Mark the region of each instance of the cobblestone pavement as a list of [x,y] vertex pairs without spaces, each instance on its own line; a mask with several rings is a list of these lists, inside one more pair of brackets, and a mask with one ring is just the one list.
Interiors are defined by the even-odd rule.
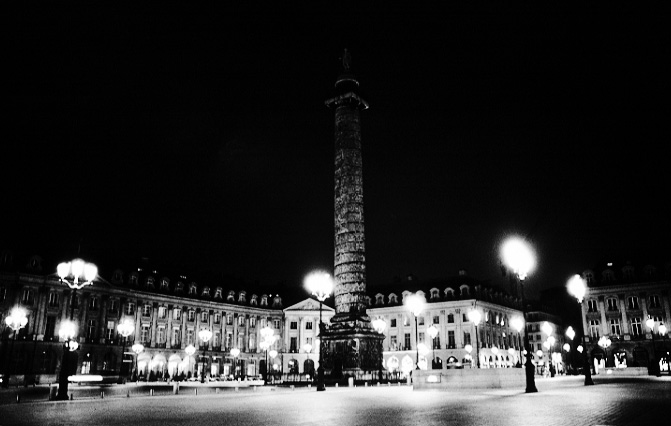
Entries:
[[596,386],[585,387],[580,376],[537,380],[538,393],[526,394],[521,390],[452,391],[413,391],[410,386],[384,387],[330,388],[323,392],[307,389],[249,392],[233,392],[203,395],[138,396],[129,398],[82,398],[74,401],[25,403],[0,406],[0,426],[21,425],[44,425],[51,426],[74,425],[215,425],[228,424],[243,425],[367,425],[495,425],[499,426],[542,425],[641,425],[668,424],[671,398],[671,379],[667,377],[638,379],[596,379]]

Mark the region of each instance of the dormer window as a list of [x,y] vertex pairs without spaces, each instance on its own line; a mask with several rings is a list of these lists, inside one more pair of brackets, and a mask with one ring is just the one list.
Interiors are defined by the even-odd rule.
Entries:
[[238,303],[245,303],[246,301],[246,292],[242,291],[239,294],[238,299]]
[[117,270],[114,271],[113,277],[112,279],[113,283],[117,284],[121,284],[123,281],[123,275],[122,271],[117,269]]
[[184,290],[184,283],[180,281],[178,281],[175,288],[175,293],[182,293]]
[[235,300],[235,292],[231,290],[228,294],[227,297],[227,301],[230,302],[234,302]]
[[129,282],[134,285],[138,285],[138,275],[136,272],[132,272],[129,278]]
[[468,297],[470,294],[469,287],[466,285],[462,285],[460,288],[460,292],[462,297]]
[[452,299],[455,297],[455,293],[453,289],[451,288],[446,288],[444,292],[447,299]]
[[643,269],[643,275],[647,278],[651,278],[655,275],[656,271],[656,269],[654,266],[650,265],[646,265]]
[[215,293],[214,298],[217,299],[222,299],[223,297],[222,293],[222,289],[221,287],[217,287],[215,290]]
[[30,260],[28,266],[28,267],[31,271],[35,271],[38,272],[42,270],[42,259],[38,256],[33,256]]
[[209,297],[210,295],[210,288],[206,286],[205,288],[204,286],[201,296],[204,296]]
[[631,310],[638,310],[640,309],[638,297],[636,296],[631,296],[627,298],[627,308]]
[[605,269],[602,274],[602,278],[603,282],[613,282],[614,280],[614,272],[610,269]]
[[432,288],[430,291],[431,297],[430,295],[430,300],[438,300],[440,296],[439,295],[439,290],[436,288]]
[[585,280],[587,285],[589,286],[594,284],[595,282],[595,277],[593,272],[591,271],[585,271],[583,275],[584,280]]
[[263,307],[267,307],[268,305],[268,296],[265,294],[263,294],[261,298],[261,306]]
[[160,285],[161,290],[167,291],[169,288],[169,281],[167,278],[163,278],[161,281],[161,287]]
[[189,295],[197,295],[197,287],[195,283],[191,283],[189,287]]
[[254,294],[251,298],[250,303],[251,306],[257,306],[258,304],[258,296]]
[[623,276],[625,280],[634,280],[635,278],[634,267],[631,265],[627,265],[622,268],[622,270]]
[[390,304],[394,304],[398,303],[398,296],[395,294],[393,293],[389,295],[389,302]]
[[275,308],[281,308],[282,306],[282,301],[281,297],[277,295],[273,298],[273,302],[272,307]]
[[376,300],[375,304],[380,306],[384,305],[384,298],[383,294],[377,294],[376,296]]
[[155,278],[152,276],[148,276],[146,282],[146,286],[153,289],[155,286]]

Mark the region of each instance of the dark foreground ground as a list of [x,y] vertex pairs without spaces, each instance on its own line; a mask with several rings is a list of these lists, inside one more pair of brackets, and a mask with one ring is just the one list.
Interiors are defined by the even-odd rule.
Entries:
[[256,390],[222,391],[218,393],[196,392],[192,389],[179,395],[132,393],[128,399],[122,387],[103,399],[99,396],[82,397],[66,402],[17,402],[0,405],[0,426],[21,425],[127,425],[138,426],[161,425],[273,425],[380,425],[406,425],[421,426],[444,425],[572,425],[644,425],[669,424],[671,405],[671,377],[633,379],[595,378],[596,386],[585,387],[581,377],[557,377],[537,380],[538,393],[526,394],[521,390],[457,391],[414,391],[408,386],[380,387],[328,388],[326,392],[317,392],[312,389],[263,388]]

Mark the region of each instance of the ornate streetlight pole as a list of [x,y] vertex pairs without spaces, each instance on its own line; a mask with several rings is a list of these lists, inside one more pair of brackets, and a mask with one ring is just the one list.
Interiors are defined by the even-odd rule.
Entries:
[[418,317],[421,313],[424,308],[425,302],[425,298],[421,295],[416,293],[408,295],[404,298],[403,303],[408,310],[413,314],[415,321],[416,347],[416,370],[419,370],[419,351],[418,328]]
[[[569,355],[569,364],[571,367],[572,370],[573,368],[573,356],[571,350],[570,352],[571,346],[572,345],[568,343],[564,345],[565,352],[566,351]],[[566,331],[565,334],[571,342],[572,342],[575,336],[575,332],[571,326],[569,326]],[[568,345],[568,349],[566,349],[567,344]]]
[[25,309],[18,307],[12,309],[10,314],[5,321],[8,327],[12,329],[14,333],[12,343],[10,347],[5,381],[2,383],[2,387],[7,388],[9,385],[9,381],[11,376],[12,356],[15,341],[16,341],[19,330],[26,326],[28,320]]
[[234,360],[234,379],[237,379],[238,377],[237,366],[237,361],[238,357],[240,354],[240,350],[237,348],[232,348],[230,351],[231,356],[233,356]]
[[137,379],[139,374],[138,367],[138,357],[140,353],[144,351],[144,347],[143,345],[139,343],[135,343],[131,348],[132,350],[135,354],[135,359],[134,374],[137,381]]
[[319,332],[320,342],[319,359],[317,391],[325,391],[323,360],[323,354],[325,347],[324,341],[322,337],[325,331],[324,325],[322,319],[322,306],[324,301],[331,293],[333,286],[333,281],[330,275],[324,272],[314,272],[305,277],[304,284],[307,290],[319,300],[320,304],[320,313]]
[[[201,329],[198,334],[199,337],[204,344],[207,349],[207,344],[211,338],[213,334],[209,329]],[[201,374],[201,383],[205,383],[205,376],[206,362],[203,362],[203,364]],[[202,354],[200,355],[201,359],[207,355],[203,354]]]
[[654,367],[654,371],[656,376],[661,376],[661,370],[660,372],[659,362],[657,358],[656,350],[655,333],[654,327],[655,323],[654,319],[650,315],[646,321],[646,325],[650,330],[652,338],[653,355]]
[[[665,342],[667,330],[667,328],[661,321],[658,327],[659,333],[662,338],[664,354],[666,360],[667,366],[667,370],[669,373],[670,376],[671,374],[671,361],[669,358],[669,352],[666,347],[666,340]],[[660,373],[661,375],[661,370]]]
[[123,336],[124,340],[123,347],[122,345],[121,365],[119,373],[119,384],[123,383],[124,377],[127,376],[127,373],[124,375],[122,370],[124,369],[125,361],[124,359],[125,355],[125,349],[127,344],[128,338],[133,332],[135,327],[133,322],[128,319],[124,319],[121,323],[117,325],[117,331]]
[[522,357],[523,357],[521,341],[520,336],[519,336],[523,327],[525,327],[524,323],[524,319],[518,317],[514,317],[510,322],[510,324],[518,333],[517,345],[519,349],[519,364],[521,367],[522,363]]
[[435,338],[438,334],[439,330],[438,329],[435,325],[431,325],[427,330],[427,332],[431,338],[432,344],[433,353],[432,356],[433,357],[431,365],[432,369],[436,368],[435,367],[436,362],[435,351]]
[[262,340],[259,344],[259,347],[263,350],[265,350],[265,367],[264,384],[268,384],[268,350],[274,342],[275,338],[274,337],[274,330],[267,325],[259,331],[262,338]]
[[[269,350],[271,351],[267,351],[267,356],[268,356],[274,361],[278,353],[276,350]],[[274,370],[274,363],[273,365],[273,384],[274,382],[275,373]]]
[[[586,285],[581,276],[576,274],[569,281],[567,285],[569,293],[574,296],[578,301],[580,307],[586,291]],[[584,346],[583,350],[584,360],[584,371],[585,379],[584,386],[594,385],[591,375],[591,369],[589,357],[587,349],[587,337],[583,326],[583,336]],[[583,316],[581,310],[581,322]]]
[[[74,321],[74,311],[77,290],[84,288],[85,286],[92,285],[93,281],[97,276],[97,268],[95,264],[86,262],[81,259],[76,259],[72,261],[60,263],[57,267],[57,273],[62,283],[66,284],[69,288],[73,290],[70,314],[70,320]],[[70,357],[69,352],[76,350],[78,343],[70,341],[77,333],[73,322],[72,327],[74,331],[70,329],[64,331],[60,336],[66,340],[64,346],[59,382],[59,389],[56,399],[61,400],[68,400],[68,378],[70,367],[68,360]]]
[[468,312],[468,319],[473,323],[475,327],[476,347],[476,367],[480,369],[479,346],[479,339],[478,326],[480,322],[482,317],[479,311],[473,310]]
[[[535,268],[535,257],[525,241],[519,238],[515,237],[507,240],[501,247],[501,252],[504,264],[508,266],[517,276],[520,287],[523,314],[526,320],[526,304],[524,294],[524,281],[529,273]],[[528,336],[528,332],[525,326],[525,346],[527,350],[525,368],[526,366],[526,386],[525,393],[531,393],[538,392],[535,383],[535,369],[531,359],[531,348]]]

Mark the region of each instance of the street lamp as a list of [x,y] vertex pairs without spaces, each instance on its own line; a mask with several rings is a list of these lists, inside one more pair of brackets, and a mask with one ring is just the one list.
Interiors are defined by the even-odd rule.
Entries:
[[230,355],[233,356],[234,360],[234,379],[237,379],[238,373],[237,369],[238,367],[237,361],[238,357],[240,354],[240,349],[236,348],[232,348],[230,351]]
[[265,358],[266,356],[265,365],[265,372],[264,383],[267,384],[268,382],[268,350],[271,346],[274,341],[274,330],[267,325],[260,330],[260,334],[262,339],[259,345],[262,350],[265,350]]
[[[571,352],[570,351],[570,346],[572,346],[568,343],[567,342],[564,346],[567,353],[568,353],[569,359],[569,364],[573,369],[573,356]],[[569,340],[572,342],[575,336],[575,332],[573,328],[569,326],[566,331],[565,333]],[[569,349],[566,349],[567,345]]]
[[11,375],[12,355],[14,346],[14,342],[16,341],[19,330],[26,326],[28,320],[25,309],[18,307],[14,307],[11,311],[9,316],[5,320],[7,326],[13,330],[14,334],[12,342],[9,353],[9,362],[7,368],[6,380],[1,385],[6,388],[9,386],[9,382]]
[[422,295],[415,293],[416,294],[411,294],[405,297],[403,301],[404,306],[414,315],[415,322],[416,346],[416,369],[419,370],[419,352],[418,329],[418,317],[424,308],[425,303],[425,299]]
[[470,362],[470,368],[473,368],[472,357],[470,354],[471,354],[473,348],[472,345],[468,344],[467,343],[464,347],[465,351],[466,349],[467,354],[465,357],[466,360],[467,358]]
[[127,345],[128,336],[133,333],[135,327],[133,322],[129,319],[125,319],[117,325],[117,329],[118,333],[122,335],[124,339],[122,350],[121,363],[121,367],[119,373],[119,384],[123,383],[123,368],[125,364],[124,360],[126,343]]
[[611,344],[611,340],[607,337],[602,335],[598,342],[598,345],[604,349],[605,354],[605,358],[604,365],[607,366],[607,360],[608,358],[607,353],[607,349]]
[[[88,285],[92,285],[93,281],[97,276],[97,268],[95,264],[86,262],[81,259],[75,259],[69,262],[62,262],[57,267],[57,273],[62,283],[66,284],[69,288],[73,290],[70,311],[70,320],[74,320],[74,310],[76,298],[76,292]],[[61,372],[59,380],[59,389],[56,399],[63,400],[68,400],[68,371],[70,367],[68,362],[69,354],[72,345],[69,339],[65,341],[61,366]]]
[[521,331],[524,326],[524,322],[523,318],[518,317],[514,317],[510,322],[510,324],[518,333],[517,345],[519,349],[519,364],[521,367],[522,363],[522,349],[521,340],[519,337]]
[[276,350],[274,350],[274,349],[267,352],[267,356],[269,356],[273,361],[273,381],[274,383],[275,371],[275,366],[274,361],[278,353]]
[[427,330],[427,332],[431,338],[432,344],[433,354],[432,365],[432,369],[434,368],[435,360],[435,343],[434,339],[438,334],[439,330],[438,329],[435,325],[431,325]]
[[[371,322],[372,325],[375,330],[382,335],[384,332],[386,328],[386,322],[381,318],[377,318]],[[380,382],[382,379],[383,374],[382,369],[383,368],[382,361],[381,357],[380,355],[380,359],[378,375]]]
[[143,345],[139,343],[135,343],[131,348],[131,349],[135,354],[135,374],[136,380],[137,380],[139,372],[138,371],[138,357],[140,353],[144,351],[144,347]]
[[[671,374],[671,360],[669,360],[669,353],[666,349],[665,341],[667,330],[666,326],[662,323],[660,322],[658,329],[659,333],[663,340],[665,353],[664,353],[667,364],[667,370],[669,373],[670,376]],[[661,370],[660,373],[661,375]]]
[[322,319],[322,306],[324,301],[331,293],[333,286],[333,279],[327,272],[316,271],[307,275],[304,280],[304,285],[307,290],[319,300],[320,304],[320,315],[319,330],[320,344],[319,357],[318,378],[317,391],[325,391],[323,360],[323,354],[325,346],[324,340],[322,338],[324,331],[324,325]]
[[[501,248],[501,253],[504,264],[510,268],[517,276],[520,284],[520,288],[522,303],[523,316],[526,318],[526,304],[524,294],[524,281],[529,273],[535,268],[536,259],[533,253],[527,244],[523,239],[516,237],[512,237],[504,242]],[[527,350],[525,368],[526,366],[526,393],[538,392],[535,383],[534,373],[535,369],[531,360],[532,354],[527,331],[525,327],[525,346]]]
[[649,315],[646,321],[646,326],[650,329],[652,338],[653,355],[654,367],[655,374],[659,377],[661,374],[659,366],[659,363],[657,359],[654,328],[655,324],[654,319]]
[[476,310],[473,310],[468,312],[468,319],[473,323],[475,327],[476,347],[476,364],[477,368],[480,368],[479,347],[479,341],[478,326],[482,318],[482,316],[480,312]]
[[[207,350],[207,344],[211,338],[213,334],[209,329],[201,329],[198,334],[199,337],[204,344],[205,345],[205,349],[203,350]],[[204,383],[205,379],[205,362],[203,362],[203,364],[201,372],[201,383]],[[201,359],[207,355],[202,354],[200,355]]]
[[[573,295],[577,299],[580,307],[586,291],[586,285],[581,276],[576,274],[568,281],[567,286],[569,294]],[[591,369],[589,357],[586,349],[587,345],[587,336],[583,329],[583,337],[584,345],[585,345],[582,352],[578,347],[578,351],[583,353],[584,357],[584,369],[585,379],[584,384],[585,386],[594,385],[591,375]],[[581,312],[581,319],[582,317],[582,310]]]

